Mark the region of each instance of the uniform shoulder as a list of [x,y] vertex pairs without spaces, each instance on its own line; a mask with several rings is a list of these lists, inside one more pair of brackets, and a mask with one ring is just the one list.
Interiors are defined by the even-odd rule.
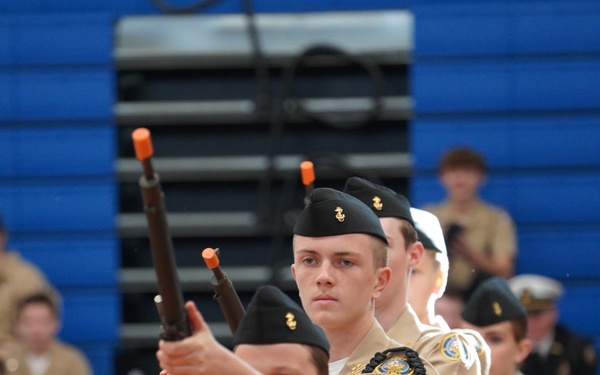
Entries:
[[463,332],[450,330],[445,330],[433,328],[423,331],[413,348],[418,351],[435,366],[440,363],[446,363],[448,366],[454,364],[456,368],[470,369],[475,366],[476,358],[476,351],[472,343]]

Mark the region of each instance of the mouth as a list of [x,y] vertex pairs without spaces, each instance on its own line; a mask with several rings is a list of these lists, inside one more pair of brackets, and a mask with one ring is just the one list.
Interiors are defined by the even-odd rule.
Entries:
[[314,300],[315,302],[320,303],[326,303],[337,302],[337,299],[329,295],[318,295]]

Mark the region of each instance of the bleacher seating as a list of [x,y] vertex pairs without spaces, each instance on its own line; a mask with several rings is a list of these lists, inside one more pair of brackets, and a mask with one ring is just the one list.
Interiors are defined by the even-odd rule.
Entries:
[[[252,111],[251,99],[222,107],[200,105],[206,96],[178,106],[139,103],[146,99],[159,100],[165,87],[182,88],[159,75],[122,74],[137,69],[135,60],[125,61],[115,54],[119,21],[130,16],[162,16],[149,0],[61,1],[20,0],[0,2],[0,136],[0,208],[11,231],[11,245],[44,269],[65,296],[65,322],[61,337],[85,349],[97,375],[124,374],[135,365],[149,373],[156,369],[153,346],[158,320],[150,298],[154,288],[137,181],[140,168],[134,159],[129,136],[136,126],[149,126],[156,136],[157,168],[162,174],[178,259],[185,293],[200,301],[219,338],[227,340],[227,328],[220,324],[220,312],[211,295],[199,253],[203,247],[222,247],[222,260],[240,280],[236,286],[245,302],[258,284],[271,279],[269,264],[276,260],[272,248],[289,248],[287,241],[273,242],[272,235],[283,228],[263,225],[257,207],[268,142],[269,113]],[[594,313],[600,309],[600,273],[598,269],[600,153],[598,149],[600,110],[600,5],[597,1],[533,0],[436,2],[408,0],[336,1],[308,0],[300,1],[258,0],[253,3],[258,14],[408,9],[414,16],[414,44],[409,61],[405,55],[387,65],[389,87],[386,116],[373,132],[343,133],[314,124],[305,128],[297,117],[286,130],[285,155],[279,158],[271,203],[278,216],[302,201],[295,168],[310,144],[310,152],[330,148],[353,154],[342,165],[380,178],[391,187],[408,193],[414,206],[442,198],[442,192],[435,175],[435,165],[445,149],[456,144],[469,144],[482,151],[490,161],[491,175],[483,194],[491,201],[507,208],[517,222],[520,249],[516,272],[538,272],[561,279],[568,288],[561,305],[561,318],[569,327],[594,338],[600,350],[600,327]],[[244,84],[227,92],[233,97],[249,99],[256,93],[252,73],[234,74],[229,70],[229,82],[238,80]],[[215,94],[224,79],[204,80],[195,75],[193,95]],[[222,1],[203,12],[214,15],[240,15],[240,2]],[[318,184],[339,187],[347,170],[323,179],[317,170]],[[322,173],[339,167],[340,160],[324,157]],[[282,60],[271,67],[274,78],[280,76]],[[389,157],[381,159],[374,144],[385,147]],[[148,86],[135,94],[140,77]],[[388,69],[400,61],[401,69]]]

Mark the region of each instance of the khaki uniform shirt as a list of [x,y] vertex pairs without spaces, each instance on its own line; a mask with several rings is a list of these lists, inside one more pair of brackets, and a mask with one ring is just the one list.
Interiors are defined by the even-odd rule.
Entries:
[[32,264],[24,260],[15,252],[6,252],[0,260],[0,342],[7,340],[12,336],[11,328],[15,315],[16,306],[20,300],[38,291],[47,286],[47,282],[43,273],[36,267]]
[[398,320],[387,332],[388,336],[402,345],[407,346],[418,352],[421,357],[425,359],[441,374],[464,374],[477,375],[481,374],[480,364],[473,346],[466,345],[466,340],[463,336],[453,332],[445,332],[438,328],[422,324],[418,319],[416,314],[409,304],[406,310]]
[[[374,321],[373,325],[365,336],[351,354],[340,374],[343,375],[353,375],[360,374],[371,359],[378,352],[382,352],[388,349],[404,346],[386,336],[386,334],[383,329],[377,321]],[[434,375],[438,373],[430,363],[425,360],[420,355],[428,375],[432,374]]]
[[[91,367],[87,359],[81,351],[75,347],[57,340],[53,344],[49,353],[50,363],[43,375],[92,375]],[[19,349],[9,355],[5,362],[6,371],[7,375],[31,375],[25,359],[25,352],[21,349]]]
[[491,361],[491,352],[489,347],[479,332],[471,329],[451,329],[441,316],[437,315],[434,322],[434,326],[446,331],[452,331],[464,335],[468,341],[473,347],[476,354],[479,360],[482,375],[488,375]]
[[[501,208],[493,206],[479,200],[467,217],[460,221],[452,216],[447,201],[437,205],[426,205],[423,209],[432,213],[438,218],[444,231],[448,229],[450,224],[455,223],[462,225],[465,229],[466,240],[475,251],[487,253],[489,257],[502,256],[516,257],[517,249],[515,226],[509,214]],[[460,256],[454,256],[449,252],[450,266],[448,276],[448,286],[465,292],[469,290],[476,275],[470,262]]]

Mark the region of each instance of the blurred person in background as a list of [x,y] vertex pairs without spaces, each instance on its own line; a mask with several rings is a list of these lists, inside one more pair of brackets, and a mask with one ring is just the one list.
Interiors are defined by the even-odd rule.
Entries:
[[25,375],[91,375],[92,371],[89,363],[83,352],[74,346],[61,341],[58,336],[61,327],[60,316],[60,297],[56,291],[46,288],[46,289],[30,295],[18,302],[16,314],[15,330],[17,345],[11,351],[5,362],[6,369],[8,374]]
[[8,238],[9,234],[0,216],[0,360],[6,348],[14,337],[11,327],[11,323],[14,319],[17,305],[23,298],[39,290],[48,286],[47,279],[43,272],[34,265],[21,257],[17,251],[7,249]]
[[485,202],[480,196],[480,191],[487,179],[487,167],[483,156],[470,148],[455,148],[447,152],[442,158],[438,167],[438,177],[446,192],[446,199],[440,203],[424,205],[423,209],[432,213],[438,218],[444,231],[450,266],[448,277],[448,288],[461,292],[465,301],[479,282],[491,276],[511,277],[514,272],[514,265],[517,249],[515,226],[511,217],[504,209]]
[[557,305],[558,299],[563,295],[564,289],[559,281],[545,276],[533,274],[522,274],[509,279],[509,285],[511,289],[527,310],[528,336],[533,342],[533,349],[520,368],[525,375],[595,375],[597,371],[597,355],[592,341],[582,337],[559,324],[559,313]]

